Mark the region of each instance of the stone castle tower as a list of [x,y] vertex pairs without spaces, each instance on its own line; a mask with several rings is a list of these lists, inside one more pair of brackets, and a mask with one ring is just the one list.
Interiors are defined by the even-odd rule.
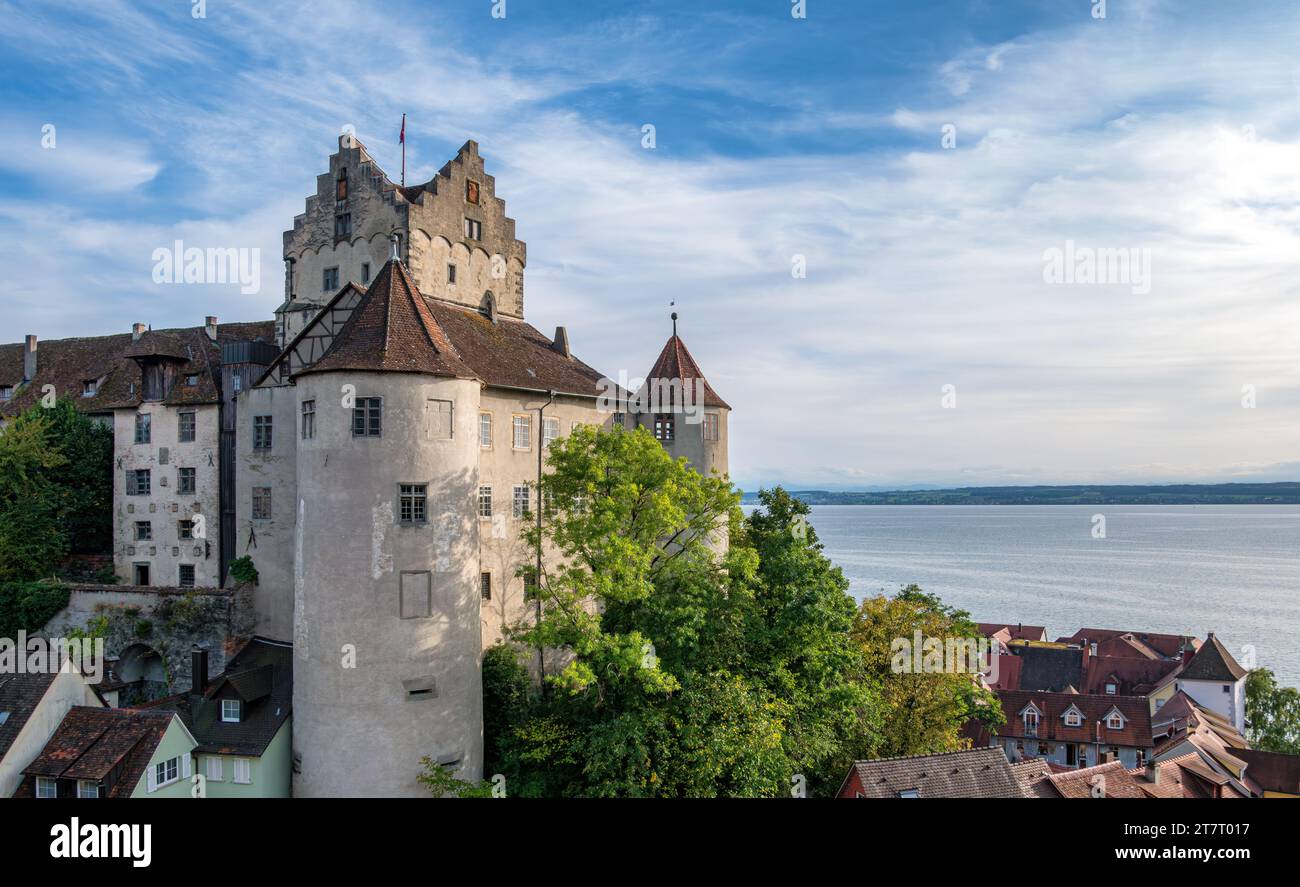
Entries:
[[276,312],[281,352],[240,398],[236,450],[236,555],[251,555],[261,576],[255,594],[259,634],[294,638],[294,796],[424,796],[415,776],[427,756],[467,780],[483,776],[481,654],[510,626],[531,620],[536,607],[518,570],[534,556],[520,537],[535,515],[537,481],[548,443],[580,425],[648,425],[673,456],[684,456],[701,471],[725,474],[727,406],[711,388],[675,330],[651,372],[704,395],[688,403],[666,402],[662,416],[630,415],[606,405],[607,378],[574,356],[563,326],[550,338],[523,321],[523,247],[472,141],[427,184],[401,188],[386,177],[356,140],[345,136],[285,239],[286,299]]

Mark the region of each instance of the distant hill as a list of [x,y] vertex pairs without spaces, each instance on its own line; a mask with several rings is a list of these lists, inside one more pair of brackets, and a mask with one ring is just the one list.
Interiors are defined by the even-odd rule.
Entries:
[[[1135,504],[1158,505],[1198,504],[1211,505],[1238,504],[1300,504],[1300,482],[1282,483],[1230,483],[1224,484],[1007,486],[885,491],[857,491],[791,490],[792,495],[810,504],[821,505],[1116,505]],[[756,494],[746,493],[745,502],[757,501]]]

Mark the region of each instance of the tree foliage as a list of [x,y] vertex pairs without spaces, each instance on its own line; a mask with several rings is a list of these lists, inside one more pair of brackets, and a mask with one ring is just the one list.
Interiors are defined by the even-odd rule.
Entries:
[[1279,686],[1272,671],[1265,668],[1256,668],[1249,672],[1246,682],[1245,716],[1247,724],[1246,737],[1253,747],[1261,750],[1291,754],[1300,754],[1300,691],[1292,687]]

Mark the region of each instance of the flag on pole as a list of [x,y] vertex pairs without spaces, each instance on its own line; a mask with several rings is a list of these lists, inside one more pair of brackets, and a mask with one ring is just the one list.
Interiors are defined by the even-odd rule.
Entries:
[[405,129],[406,115],[404,112],[402,119],[401,129],[399,137],[399,143],[404,145],[405,141]]
[[402,186],[405,187],[405,129],[406,115],[404,112],[402,119],[401,129],[399,137],[399,141],[402,147],[401,182]]

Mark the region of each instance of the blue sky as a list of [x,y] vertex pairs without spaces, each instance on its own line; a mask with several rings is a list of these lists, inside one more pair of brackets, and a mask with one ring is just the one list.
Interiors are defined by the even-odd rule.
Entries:
[[[408,113],[408,181],[425,181],[469,137],[477,140],[529,251],[525,298],[529,320],[544,331],[567,324],[576,353],[609,375],[644,373],[668,333],[669,301],[677,301],[683,337],[732,407],[732,476],[746,488],[778,481],[809,486],[1300,479],[1300,147],[1300,68],[1295,4],[1115,2],[1094,19],[1091,1],[873,3],[806,0],[807,19],[794,20],[787,1],[634,3],[507,0],[504,20],[491,17],[492,2],[210,2],[197,20],[188,1],[0,2],[0,260],[7,269],[0,341],[122,332],[136,320],[162,326],[268,318],[281,296],[280,240],[347,124],[393,177],[398,173],[400,114]],[[263,256],[260,293],[219,285],[168,287],[152,282],[152,250],[181,238],[194,245],[259,247]],[[1149,286],[1046,283],[1044,254],[1068,244],[1149,255]],[[656,126],[656,148],[642,148],[641,126]],[[56,126],[57,147],[41,148],[43,125]],[[795,255],[805,257],[806,277],[791,275]],[[943,408],[944,385],[956,391],[955,409]],[[942,146],[944,126],[955,126],[955,147]]]

